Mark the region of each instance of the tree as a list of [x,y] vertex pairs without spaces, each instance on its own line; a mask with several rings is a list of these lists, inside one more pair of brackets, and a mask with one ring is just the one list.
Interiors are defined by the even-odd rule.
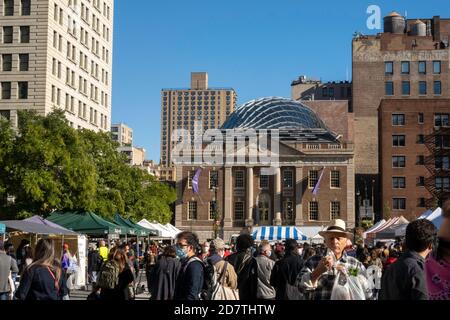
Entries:
[[[170,206],[176,199],[175,190],[157,181],[145,171],[128,166],[126,156],[117,151],[118,146],[107,133],[97,133],[87,130],[75,130],[68,125],[63,111],[57,110],[44,117],[32,112],[19,112],[19,128],[16,136],[7,121],[0,121],[0,164],[3,169],[0,173],[0,209],[13,219],[27,217],[38,214],[46,216],[55,210],[62,211],[90,211],[111,219],[117,213],[136,219],[144,218],[165,223],[171,221],[171,211]],[[5,200],[8,194],[15,197],[15,204],[8,204]]]
[[389,205],[389,202],[386,201],[383,208],[383,218],[387,220],[391,218],[392,212],[391,214],[391,209]]

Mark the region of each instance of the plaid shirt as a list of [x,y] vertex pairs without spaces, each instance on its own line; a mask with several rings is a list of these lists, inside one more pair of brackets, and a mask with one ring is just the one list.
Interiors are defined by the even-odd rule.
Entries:
[[[311,287],[311,283],[310,278],[311,274],[318,265],[323,256],[316,255],[307,260],[301,272],[302,278],[301,285],[307,292],[310,291],[313,300],[330,300],[334,283],[336,276],[336,270],[334,267],[329,271],[322,274],[317,281],[317,286],[314,288]],[[355,258],[348,256],[344,250],[343,256],[335,263],[338,264],[344,265],[346,270],[353,269],[357,269],[359,274],[366,276],[366,270],[362,263]]]

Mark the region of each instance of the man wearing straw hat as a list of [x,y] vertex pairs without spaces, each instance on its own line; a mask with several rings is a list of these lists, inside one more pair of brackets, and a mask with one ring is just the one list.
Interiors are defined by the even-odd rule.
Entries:
[[318,255],[314,256],[307,260],[302,271],[302,276],[301,285],[305,290],[311,294],[311,298],[315,300],[330,300],[333,288],[338,272],[340,271],[346,274],[365,276],[365,269],[361,262],[354,258],[348,255],[345,251],[347,244],[347,240],[352,239],[352,234],[346,230],[346,225],[343,220],[339,219],[332,221],[326,230],[319,233],[324,239],[327,250],[325,256]]

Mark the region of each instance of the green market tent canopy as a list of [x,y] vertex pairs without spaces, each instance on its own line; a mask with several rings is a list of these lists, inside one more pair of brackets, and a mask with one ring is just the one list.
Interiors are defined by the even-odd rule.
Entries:
[[89,235],[96,235],[113,234],[124,235],[128,233],[129,229],[123,226],[120,226],[114,223],[108,221],[93,213],[89,212],[55,212],[46,219],[50,221],[69,229],[81,233]]
[[114,218],[114,222],[122,226],[125,226],[129,228],[131,233],[129,233],[134,235],[141,236],[158,236],[158,231],[153,229],[148,229],[141,226],[131,221],[131,219],[125,219],[121,216],[119,214],[115,214]]

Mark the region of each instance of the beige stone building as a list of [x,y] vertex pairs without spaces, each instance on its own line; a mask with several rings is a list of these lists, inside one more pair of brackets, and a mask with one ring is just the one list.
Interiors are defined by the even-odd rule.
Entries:
[[[340,218],[345,220],[349,228],[355,227],[353,143],[328,128],[313,110],[304,104],[287,99],[270,97],[252,101],[244,105],[233,113],[221,128],[224,136],[232,129],[238,134],[244,130],[254,130],[258,133],[274,130],[279,133],[278,166],[270,169],[259,160],[254,162],[249,161],[248,152],[244,163],[230,163],[224,159],[223,163],[186,164],[176,165],[176,179],[177,198],[175,220],[175,226],[183,230],[191,230],[197,233],[202,241],[213,238],[214,225],[219,226],[219,236],[228,241],[231,235],[256,226],[325,226],[333,219]],[[201,170],[198,181],[199,193],[194,192],[192,179],[200,166]],[[228,147],[224,145],[222,149],[227,151],[223,156],[228,158]],[[240,153],[237,145],[231,148],[236,154]],[[275,148],[271,141],[269,148],[272,152]],[[314,186],[319,186],[318,193],[313,192]],[[245,149],[250,149],[250,145],[246,142]],[[205,143],[204,150],[209,147]]]
[[237,95],[233,88],[210,88],[208,84],[208,74],[204,72],[193,72],[191,75],[191,87],[184,89],[162,89],[161,95],[161,180],[175,181],[175,171],[173,170],[171,152],[173,148],[173,144],[171,141],[171,136],[176,129],[186,129],[193,138],[194,134],[194,127],[195,121],[201,121],[203,126],[203,130],[219,128],[236,107]]
[[79,129],[84,128],[96,131],[109,131],[111,115],[112,56],[113,34],[113,17],[114,5],[113,0],[1,0],[0,5],[0,79],[1,85],[0,114],[12,121],[13,125],[17,125],[17,110],[35,110],[42,115],[49,114],[54,108],[63,109],[71,126]]
[[118,152],[124,153],[128,158],[128,164],[132,166],[143,166],[145,159],[145,154],[146,152],[144,148],[129,146],[124,146],[117,148]]
[[111,127],[111,132],[112,140],[117,142],[122,146],[132,146],[133,144],[133,129],[128,126],[122,123],[118,124],[112,124]]

